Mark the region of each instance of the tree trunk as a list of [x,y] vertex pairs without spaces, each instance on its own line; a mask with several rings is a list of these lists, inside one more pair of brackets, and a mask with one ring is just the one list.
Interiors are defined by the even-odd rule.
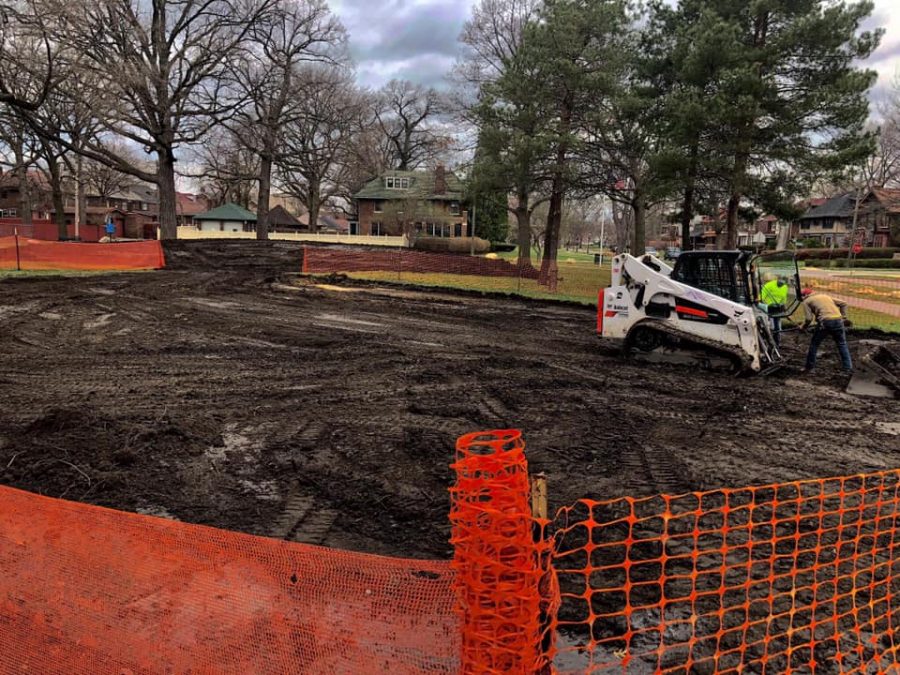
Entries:
[[737,191],[733,191],[727,204],[726,231],[725,248],[730,250],[736,248],[737,242],[738,209],[742,195]]
[[725,249],[735,249],[737,245],[738,210],[746,182],[747,165],[749,157],[749,149],[741,148],[736,154],[730,182],[730,195],[727,208]]
[[557,257],[562,216],[563,195],[564,189],[561,170],[554,176],[544,239],[544,251],[539,278],[539,284],[555,286],[558,268],[557,263]]
[[557,146],[551,186],[551,191],[545,236],[544,251],[539,279],[540,284],[550,284],[551,288],[555,288],[557,277],[557,259],[562,219],[562,209],[566,186],[565,172],[568,152],[568,138],[572,116],[572,103],[571,96],[564,96],[560,102],[560,139]]
[[531,251],[531,241],[532,237],[531,220],[531,211],[529,207],[529,195],[527,189],[521,188],[517,192],[517,202],[515,212],[517,224],[518,264],[520,269],[532,268]]
[[58,227],[58,238],[62,240],[68,237],[65,214],[65,203],[61,180],[61,176],[59,164],[57,159],[52,158],[48,160],[48,167],[52,199],[55,215],[54,219]]
[[683,251],[691,250],[692,246],[691,239],[691,225],[694,215],[694,197],[699,157],[699,142],[692,143],[690,154],[690,161],[686,178],[683,200],[681,221],[682,227],[681,247]]
[[30,181],[28,179],[28,171],[25,165],[24,151],[21,146],[14,148],[14,157],[16,164],[16,173],[20,195],[19,208],[23,225],[32,225],[32,216],[33,206]]
[[643,255],[646,247],[645,224],[646,204],[645,206],[642,191],[636,188],[634,194],[632,205],[634,220],[632,250],[632,255],[639,256]]
[[75,196],[76,204],[76,231],[80,237],[82,233],[80,228],[86,223],[86,197],[82,172],[83,170],[83,159],[81,155],[76,155],[76,168],[75,173],[76,185],[76,192]]
[[257,240],[267,240],[269,231],[268,222],[268,218],[271,189],[272,156],[261,156],[260,169],[258,180],[259,187],[257,213],[256,236]]
[[309,183],[308,197],[309,223],[310,232],[318,232],[318,219],[321,203],[318,185],[315,180],[310,180]]
[[160,240],[172,240],[177,239],[177,224],[174,158],[171,148],[166,148],[158,151],[158,168],[157,175],[160,206],[159,218],[160,226]]

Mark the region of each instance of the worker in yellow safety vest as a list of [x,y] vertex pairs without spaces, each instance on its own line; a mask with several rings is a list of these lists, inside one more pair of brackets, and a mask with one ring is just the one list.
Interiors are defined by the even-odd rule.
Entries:
[[[789,286],[784,277],[774,277],[763,285],[761,292],[761,302],[765,304],[769,314],[779,314],[784,311],[788,299]],[[777,316],[771,316],[770,321],[776,345],[780,346],[781,321],[781,317]]]

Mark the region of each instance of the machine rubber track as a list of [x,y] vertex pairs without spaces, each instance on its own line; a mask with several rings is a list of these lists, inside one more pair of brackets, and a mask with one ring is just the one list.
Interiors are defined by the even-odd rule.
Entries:
[[716,341],[691,334],[680,330],[663,321],[649,319],[638,323],[634,326],[626,339],[625,345],[626,353],[632,354],[635,350],[631,338],[635,331],[640,328],[650,329],[683,343],[687,343],[699,349],[712,356],[723,357],[731,361],[734,365],[735,372],[740,373],[749,370],[752,360],[745,352],[738,347],[734,347],[720,343]]

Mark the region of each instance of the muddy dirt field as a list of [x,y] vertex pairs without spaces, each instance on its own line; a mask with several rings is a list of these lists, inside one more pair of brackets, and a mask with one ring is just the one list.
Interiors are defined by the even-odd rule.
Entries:
[[0,483],[59,497],[265,535],[375,553],[420,557],[448,557],[448,491],[454,440],[463,432],[515,426],[525,431],[532,469],[548,474],[552,507],[584,497],[605,498],[743,485],[900,467],[900,406],[896,401],[859,399],[843,394],[833,347],[826,344],[816,376],[798,377],[806,336],[787,338],[793,366],[772,377],[742,379],[680,367],[627,363],[598,348],[593,310],[573,306],[337,283],[325,285],[298,277],[300,248],[290,243],[192,242],[169,247],[165,272],[64,278],[47,277],[0,280]]

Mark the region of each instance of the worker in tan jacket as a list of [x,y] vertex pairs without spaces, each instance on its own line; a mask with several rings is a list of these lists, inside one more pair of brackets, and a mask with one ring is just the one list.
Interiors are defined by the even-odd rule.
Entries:
[[843,370],[848,373],[852,373],[852,363],[845,331],[845,324],[847,304],[822,293],[815,292],[810,287],[802,290],[803,306],[805,314],[804,330],[815,321],[816,327],[812,337],[806,359],[805,372],[811,371],[815,366],[818,349],[826,336],[830,335],[834,340],[841,358]]

